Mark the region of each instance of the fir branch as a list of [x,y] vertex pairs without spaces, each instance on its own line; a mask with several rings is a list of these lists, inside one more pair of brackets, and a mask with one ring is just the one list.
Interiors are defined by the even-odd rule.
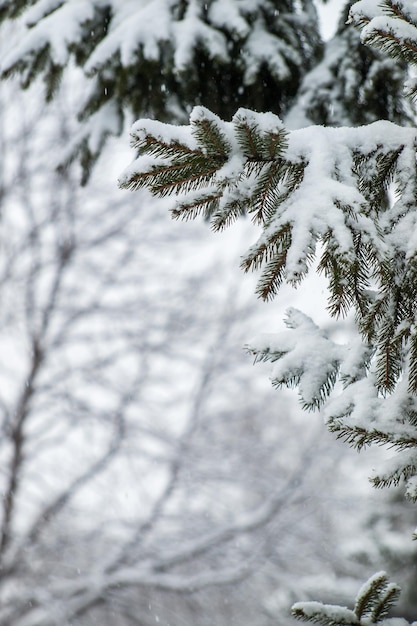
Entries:
[[270,159],[277,159],[278,156],[283,154],[283,153],[287,147],[286,133],[283,129],[281,132],[273,133],[267,133],[263,139],[263,145],[264,153],[268,154]]
[[401,591],[400,587],[394,583],[390,583],[383,592],[384,593],[379,594],[378,600],[376,601],[370,617],[372,623],[376,623],[382,621],[388,614],[390,610],[395,604],[399,598]]
[[250,202],[249,212],[254,214],[254,220],[260,223],[265,223],[265,212],[268,211],[268,214],[274,213],[279,203],[279,196],[277,192],[280,183],[284,175],[281,162],[273,162],[265,165],[259,173],[257,182]]
[[257,284],[256,293],[264,300],[271,300],[277,293],[282,283],[284,277],[288,248],[283,247],[280,251],[275,253],[270,261],[266,265]]
[[378,213],[386,204],[386,192],[394,177],[399,157],[404,149],[404,145],[400,145],[394,150],[383,151],[383,145],[376,146],[376,149],[365,155],[360,152],[354,152],[353,157],[352,173],[357,177],[359,191],[364,195],[368,202],[370,207]]
[[[365,276],[359,263],[348,264],[345,257],[337,253],[335,249],[337,244],[333,238],[333,234],[330,230],[326,235],[324,239],[325,247],[317,269],[319,273],[323,272],[329,282],[329,286],[328,311],[332,317],[345,316],[353,305],[357,305],[363,313],[362,299],[361,294],[366,286],[363,284]],[[362,281],[361,289],[359,286]]]
[[[301,368],[298,370],[293,370],[289,373],[286,373],[286,375],[280,378],[272,377],[271,382],[273,387],[280,390],[284,386],[290,389],[294,389],[299,386],[303,375],[303,371]],[[285,356],[286,352],[282,355]]]
[[377,601],[381,593],[385,592],[389,584],[387,576],[385,572],[378,572],[369,579],[362,587],[359,591],[355,603],[354,611],[358,618],[359,619],[371,616],[374,610]]
[[411,407],[405,407],[404,412],[404,414],[408,422],[412,427],[417,428],[417,413],[416,408],[414,402],[413,403],[414,397],[412,400],[410,396],[409,397]]
[[359,623],[357,618],[353,611],[348,610],[347,608],[334,605],[328,605],[317,602],[304,602],[294,604],[291,610],[292,615],[297,619],[303,621],[307,621],[324,626],[353,626]]
[[[239,109],[233,117],[233,121],[236,137],[243,154],[250,160],[257,162],[277,161],[285,152],[288,146],[288,133],[279,118],[270,114],[260,114],[257,120],[252,111],[244,109]],[[267,115],[269,115],[268,124],[266,128],[259,121]],[[271,121],[273,118],[275,128],[271,130]]]
[[330,362],[326,377],[318,387],[317,391],[312,397],[310,401],[306,401],[304,397],[301,395],[302,406],[304,410],[308,410],[311,411],[320,409],[328,398],[333,390],[338,378],[340,365],[339,360]]
[[193,201],[178,201],[176,207],[171,210],[171,214],[174,219],[181,219],[186,221],[192,219],[194,219],[202,213],[206,219],[215,212],[218,206],[221,197],[221,193],[212,193],[197,195]]
[[262,164],[257,171],[256,183],[250,201],[250,205],[248,211],[253,214],[253,220],[267,226],[276,214],[277,210],[296,190],[302,182],[304,175],[304,171],[307,164],[303,161],[296,163],[291,163],[282,159],[278,159],[270,163]]
[[[216,206],[211,219],[211,225],[214,232],[217,232],[223,230],[239,219],[239,217],[245,214],[245,206],[241,198],[233,199],[224,205],[220,211],[218,202]],[[219,201],[222,196],[219,196]]]
[[405,38],[400,38],[391,30],[383,30],[379,28],[375,28],[364,37],[364,43],[378,48],[393,58],[402,57],[406,63],[415,64],[417,63],[417,45],[415,41]]
[[401,591],[399,586],[394,583],[390,583],[385,572],[380,572],[371,577],[360,590],[357,597],[354,610],[359,619],[364,618],[372,624],[382,621],[388,614],[390,610],[397,601]]
[[414,334],[411,336],[409,348],[409,368],[408,385],[408,389],[410,393],[417,394],[417,335],[415,331]]
[[358,327],[366,342],[375,344],[379,326],[388,314],[389,308],[389,304],[388,299],[383,292],[379,291],[375,296],[372,302],[370,302],[368,310],[358,321]]
[[[389,487],[393,485],[398,486],[400,482],[409,480],[410,478],[417,475],[417,463],[410,462],[383,476],[378,475],[371,478],[370,481],[375,488],[384,488]],[[417,447],[417,441],[416,444],[412,447]]]
[[384,7],[384,11],[387,15],[391,15],[396,18],[401,19],[407,22],[411,22],[410,16],[406,15],[399,5],[395,2],[387,0],[385,0],[383,5]]
[[304,177],[304,173],[308,163],[303,159],[301,159],[297,162],[282,161],[281,166],[281,174],[279,182],[280,186],[274,191],[273,202],[271,207],[265,205],[264,218],[266,224],[270,223],[274,216],[277,208],[289,199],[292,194],[298,189],[302,182]]
[[[254,125],[248,124],[246,120],[242,120],[239,115],[235,115],[234,119],[236,131],[236,136],[239,144],[242,150],[243,154],[247,155],[249,161],[257,163],[261,161],[264,162],[265,160],[262,155],[264,146],[260,133],[256,130]],[[273,160],[273,158],[270,154],[270,159]]]
[[283,357],[287,353],[284,351],[275,350],[273,351],[268,347],[262,350],[256,350],[249,346],[244,347],[248,353],[254,356],[254,364],[261,362],[274,362],[278,360]]
[[364,624],[371,625],[381,622],[398,599],[401,591],[399,586],[394,583],[390,583],[385,572],[379,572],[373,576],[361,587],[356,598],[354,612],[342,606],[323,604],[319,602],[306,602],[296,603],[292,608],[292,615],[298,619],[311,622],[323,626],[342,626]]
[[376,359],[376,375],[378,388],[383,393],[390,393],[394,390],[403,369],[403,361],[402,338],[396,336],[396,325],[389,319],[384,321],[382,327],[379,331],[378,335]]
[[208,185],[218,170],[221,164],[202,158],[194,158],[190,161],[177,161],[173,162],[167,159],[161,164],[155,164],[147,171],[134,172],[129,178],[127,182],[123,184],[123,187],[134,190],[141,187],[148,187],[153,194],[162,197],[168,195],[188,192]]
[[202,148],[203,153],[208,157],[222,160],[225,162],[229,153],[230,153],[231,147],[220,127],[221,123],[221,119],[193,118],[191,121],[192,134],[196,138],[198,143]]
[[417,438],[397,436],[377,429],[367,429],[363,427],[356,426],[342,425],[339,419],[334,419],[328,422],[328,427],[330,431],[336,433],[337,439],[341,439],[359,451],[366,446],[375,445],[381,446],[385,445],[391,448],[395,448],[399,451],[417,447]]
[[268,236],[262,237],[258,243],[251,247],[247,255],[243,259],[241,265],[242,269],[246,272],[257,269],[264,263],[275,257],[283,257],[283,261],[285,262],[286,255],[291,244],[292,227],[290,223],[285,223],[278,229],[271,232]]
[[[188,146],[177,141],[167,142],[150,134],[146,134],[144,137],[136,138],[132,141],[132,147],[138,150],[142,153],[150,154],[156,157],[161,157],[169,159],[186,159],[193,156],[204,158],[204,154],[201,150],[193,149]],[[220,158],[221,163],[224,164],[224,159]]]

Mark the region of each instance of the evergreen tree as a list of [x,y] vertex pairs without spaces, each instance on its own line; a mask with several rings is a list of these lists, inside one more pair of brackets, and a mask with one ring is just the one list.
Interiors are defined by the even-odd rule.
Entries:
[[[414,126],[398,123],[402,119],[390,96],[391,84],[384,98],[374,97],[374,102],[381,107],[381,119],[367,126],[343,128],[312,127],[290,133],[276,115],[240,109],[228,123],[200,105],[192,111],[189,126],[180,128],[149,120],[139,120],[133,127],[132,136],[139,155],[121,178],[121,187],[133,189],[144,186],[157,196],[176,195],[173,217],[187,219],[201,215],[210,220],[213,230],[221,230],[247,210],[261,230],[259,238],[242,259],[243,270],[261,269],[257,295],[266,300],[275,297],[284,281],[296,287],[308,274],[314,259],[329,283],[328,311],[337,319],[353,311],[358,335],[347,344],[336,341],[304,314],[292,308],[287,314],[287,331],[273,335],[261,335],[247,347],[257,360],[273,362],[272,381],[276,387],[297,386],[304,409],[322,409],[331,432],[360,449],[370,444],[387,445],[399,452],[388,466],[378,471],[371,481],[378,487],[405,482],[407,498],[417,502],[417,322],[416,313],[417,256],[416,221],[417,183],[416,152],[417,132]],[[350,7],[349,22],[360,27],[363,42],[391,56],[399,64],[417,64],[417,9],[412,0],[361,0]],[[315,603],[294,606],[295,617],[325,625],[373,623],[382,622],[400,594],[397,586],[389,583],[385,574],[376,574],[359,592],[354,611]],[[417,96],[417,80],[412,78],[406,81],[406,95]],[[313,120],[316,113],[313,98],[308,114]],[[389,113],[397,123],[385,120]],[[337,72],[339,65],[327,64]]]
[[322,47],[315,8],[311,0],[160,0],[130,2],[115,0],[86,0],[81,3],[70,0],[0,0],[0,21],[23,16],[27,29],[2,63],[3,77],[19,72],[22,86],[27,88],[39,74],[45,79],[46,100],[52,99],[71,58],[80,67],[86,80],[85,97],[79,106],[80,132],[67,150],[66,160],[80,154],[86,180],[92,164],[98,156],[108,135],[121,133],[125,114],[154,116],[163,121],[185,121],[193,104],[205,105],[222,117],[230,118],[237,108],[242,105],[261,110],[271,110],[280,115],[285,113],[295,96],[304,75],[321,57]]
[[[248,252],[242,262],[244,270],[262,268],[257,294],[266,300],[275,297],[283,280],[296,286],[304,279],[316,254],[320,254],[319,269],[329,280],[329,312],[337,318],[354,309],[359,332],[358,343],[347,346],[335,343],[307,317],[294,309],[287,314],[288,331],[278,336],[261,337],[249,347],[256,359],[275,362],[272,377],[275,386],[298,384],[303,405],[308,409],[324,407],[330,428],[359,448],[370,443],[389,443],[401,451],[396,468],[374,479],[377,486],[408,479],[408,497],[417,498],[413,478],[416,473],[412,450],[417,443],[415,428],[417,420],[417,346],[414,305],[415,300],[416,242],[409,236],[413,229],[417,188],[415,160],[416,129],[383,121],[357,128],[313,127],[289,133],[279,118],[270,113],[260,114],[241,108],[230,122],[224,122],[202,106],[194,109],[189,127],[178,127],[143,119],[134,125],[132,135],[140,155],[126,171],[120,185],[133,189],[146,185],[155,195],[177,195],[172,215],[187,219],[203,213],[216,231],[222,229],[247,209],[262,230],[259,240]],[[411,12],[406,23],[404,14],[381,18],[391,27],[413,27]],[[358,2],[353,6],[350,19],[363,22],[362,8],[371,4]],[[343,394],[331,395],[336,381],[342,381]],[[386,190],[392,184],[394,201],[386,203]],[[409,60],[408,44],[404,44],[404,59]],[[375,39],[368,24],[365,36]],[[400,2],[386,1],[386,6],[397,6]]]
[[400,59],[391,57],[383,52],[363,45],[358,31],[347,24],[349,9],[352,2],[345,2],[334,37],[326,43],[323,58],[305,75],[294,103],[285,117],[286,125],[293,129],[313,124],[321,124],[333,126],[354,126],[370,123],[379,119],[386,119],[399,124],[410,120],[410,111],[403,105],[402,88],[406,73],[406,64]]

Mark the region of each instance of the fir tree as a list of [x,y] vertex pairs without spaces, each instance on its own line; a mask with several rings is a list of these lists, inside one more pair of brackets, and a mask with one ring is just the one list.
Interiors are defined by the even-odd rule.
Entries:
[[293,129],[313,124],[323,124],[329,126],[354,126],[370,123],[379,119],[386,119],[399,124],[410,120],[410,111],[403,105],[402,88],[406,75],[406,64],[402,59],[391,57],[382,51],[363,45],[358,31],[347,24],[349,9],[352,2],[345,2],[334,37],[326,42],[323,57],[306,75],[303,80],[294,103],[285,117],[286,124]]
[[222,117],[230,118],[237,108],[242,105],[261,110],[270,110],[283,115],[293,101],[303,77],[321,56],[322,48],[316,11],[311,0],[157,0],[132,2],[91,0],[76,4],[69,0],[0,0],[0,20],[22,17],[27,27],[22,37],[2,62],[3,77],[19,72],[22,87],[27,87],[40,75],[44,77],[46,99],[52,99],[71,58],[81,68],[86,80],[85,97],[79,106],[80,132],[68,149],[64,161],[80,155],[86,180],[92,164],[97,158],[108,135],[120,134],[126,114],[153,116],[163,121],[185,121],[192,106],[198,103],[206,106]]
[[[146,185],[155,195],[176,195],[173,217],[187,219],[202,214],[216,231],[226,227],[247,210],[262,231],[258,240],[243,257],[243,270],[261,269],[257,295],[266,300],[273,298],[284,281],[296,286],[306,277],[313,260],[318,256],[318,270],[327,277],[329,289],[328,309],[333,317],[343,316],[353,309],[359,336],[347,345],[336,343],[300,311],[288,311],[287,332],[255,339],[248,348],[257,360],[273,361],[272,381],[277,387],[298,385],[302,405],[307,409],[323,408],[330,430],[359,449],[370,444],[387,444],[399,451],[394,463],[372,478],[377,487],[406,481],[408,498],[417,500],[417,333],[415,313],[417,262],[417,240],[409,234],[414,232],[417,179],[415,152],[416,129],[382,120],[359,128],[312,127],[289,133],[277,116],[240,109],[228,123],[202,107],[195,107],[188,127],[176,127],[144,119],[133,125],[133,141],[140,154],[124,174],[120,185],[132,189]],[[364,26],[362,38],[404,62],[416,61],[417,15],[412,2],[387,0],[382,8],[370,1],[354,3],[349,20]],[[333,393],[336,383],[343,388],[343,393]],[[392,201],[387,202],[387,188],[392,191]]]
[[[262,230],[259,238],[242,259],[243,270],[261,269],[257,295],[267,300],[275,297],[284,281],[296,286],[307,276],[313,261],[318,256],[318,270],[328,278],[328,310],[337,319],[353,309],[358,335],[346,345],[334,341],[306,315],[294,309],[287,312],[287,332],[260,336],[247,347],[257,360],[273,362],[272,381],[275,386],[297,386],[304,409],[323,409],[330,430],[359,449],[370,444],[387,444],[399,452],[389,466],[377,472],[372,481],[378,487],[405,482],[407,497],[417,501],[417,321],[416,317],[417,243],[415,236],[417,191],[416,128],[382,120],[357,128],[312,127],[289,133],[277,116],[239,109],[231,122],[224,122],[208,110],[197,106],[191,115],[189,127],[177,128],[145,120],[135,123],[132,134],[139,156],[121,178],[121,186],[133,189],[146,185],[155,195],[176,195],[173,217],[187,219],[203,214],[215,231],[229,225],[246,209]],[[382,7],[367,0],[353,4],[349,20],[363,27],[362,39],[404,63],[417,62],[417,13],[414,3],[403,0],[385,0]],[[316,602],[295,604],[292,614],[301,619],[326,626],[382,623],[400,594],[398,586],[390,584],[385,574],[377,574],[361,589],[353,611]],[[417,82],[408,80],[407,91],[413,96],[417,91]]]

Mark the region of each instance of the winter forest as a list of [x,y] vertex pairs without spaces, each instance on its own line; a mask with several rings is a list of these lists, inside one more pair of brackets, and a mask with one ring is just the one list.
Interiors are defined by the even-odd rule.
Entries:
[[417,620],[417,168],[417,2],[409,0],[0,0],[0,350],[0,626],[294,626],[299,619],[327,626],[407,625]]

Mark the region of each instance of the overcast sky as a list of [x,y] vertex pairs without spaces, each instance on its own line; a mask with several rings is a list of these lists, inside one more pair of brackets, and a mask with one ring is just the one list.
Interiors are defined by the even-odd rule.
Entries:
[[331,38],[335,31],[339,14],[344,4],[344,0],[330,0],[324,5],[322,1],[317,1],[317,5],[321,21],[323,37],[327,39]]

